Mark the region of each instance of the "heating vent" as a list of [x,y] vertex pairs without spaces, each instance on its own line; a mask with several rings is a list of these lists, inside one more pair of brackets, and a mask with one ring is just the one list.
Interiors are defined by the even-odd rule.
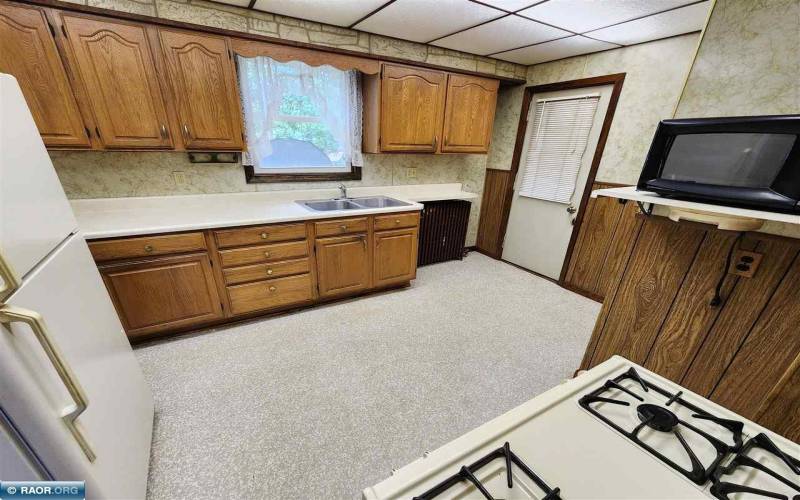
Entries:
[[424,209],[421,214],[419,242],[418,266],[463,258],[471,203],[463,200],[448,200],[424,203]]

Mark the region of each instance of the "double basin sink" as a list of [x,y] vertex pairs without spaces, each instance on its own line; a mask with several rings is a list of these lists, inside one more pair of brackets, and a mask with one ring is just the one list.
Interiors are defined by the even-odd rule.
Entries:
[[315,211],[361,210],[366,209],[408,206],[411,204],[384,196],[375,196],[373,197],[349,198],[342,199],[316,200],[296,201],[301,205]]

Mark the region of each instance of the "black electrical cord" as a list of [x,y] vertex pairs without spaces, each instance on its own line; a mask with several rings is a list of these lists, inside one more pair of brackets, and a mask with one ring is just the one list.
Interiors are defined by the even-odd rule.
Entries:
[[721,290],[730,267],[733,254],[738,244],[745,234],[744,232],[740,232],[737,237],[732,243],[727,256],[726,263],[721,276],[715,288],[715,294],[709,304],[711,307],[716,307],[722,304]]

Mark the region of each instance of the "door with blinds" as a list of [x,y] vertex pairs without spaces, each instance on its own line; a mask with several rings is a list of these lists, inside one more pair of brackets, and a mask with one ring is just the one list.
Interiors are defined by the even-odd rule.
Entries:
[[503,248],[503,259],[553,279],[558,279],[564,262],[581,198],[586,187],[595,150],[606,114],[613,85],[534,94],[529,109],[524,142],[514,186],[511,208]]

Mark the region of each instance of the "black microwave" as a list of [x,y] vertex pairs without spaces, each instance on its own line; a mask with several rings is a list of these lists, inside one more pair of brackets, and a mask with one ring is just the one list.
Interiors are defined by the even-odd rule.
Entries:
[[767,116],[664,120],[659,123],[651,145],[637,186],[638,190],[651,191],[665,197],[788,213],[800,213],[800,115]]

